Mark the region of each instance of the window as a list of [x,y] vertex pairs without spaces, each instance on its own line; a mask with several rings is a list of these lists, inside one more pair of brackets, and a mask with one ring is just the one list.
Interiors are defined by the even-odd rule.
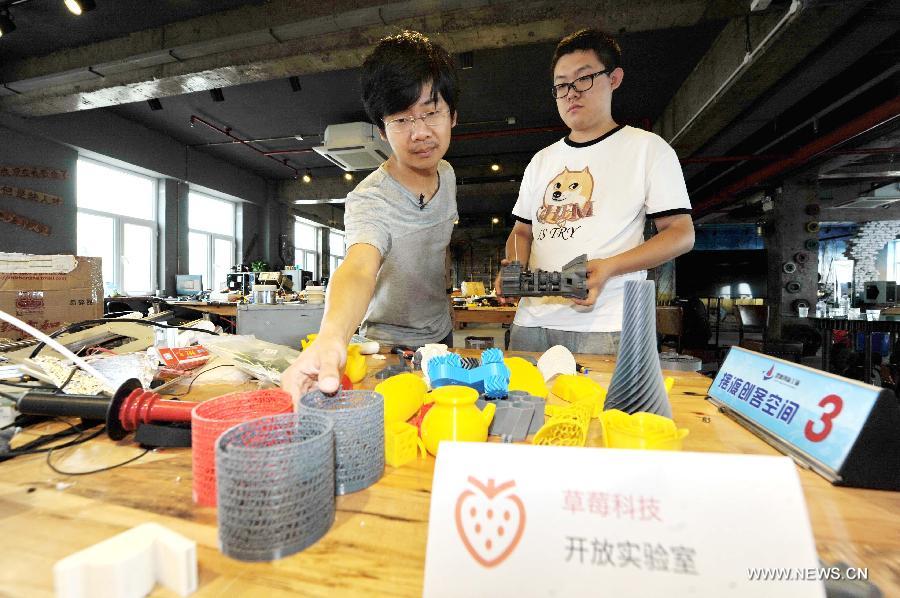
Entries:
[[297,220],[294,228],[295,264],[304,270],[311,271],[314,279],[318,279],[319,274],[317,269],[318,247],[318,226]]
[[225,287],[227,274],[235,263],[235,203],[192,192],[188,193],[188,236],[189,274],[202,275],[204,287],[208,289],[219,290]]
[[345,236],[342,231],[330,230],[329,237],[330,265],[330,272],[333,275],[337,268],[342,262],[346,254]]
[[[887,254],[886,265],[885,280],[891,280],[895,281],[900,280],[899,275],[900,277],[900,240],[892,240],[887,243]],[[863,288],[861,284],[859,288]]]
[[157,184],[154,179],[122,169],[90,160],[79,158],[77,162],[77,212],[76,235],[77,254],[85,256],[101,257],[105,295],[116,291],[125,294],[152,294],[156,287],[157,224],[156,220]]

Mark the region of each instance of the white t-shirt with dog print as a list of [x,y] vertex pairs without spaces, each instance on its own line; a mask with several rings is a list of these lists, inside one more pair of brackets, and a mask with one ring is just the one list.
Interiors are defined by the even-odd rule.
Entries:
[[[530,270],[555,271],[583,253],[588,259],[605,258],[622,253],[642,243],[646,220],[692,212],[682,171],[675,151],[660,137],[650,132],[628,126],[620,126],[598,139],[583,143],[572,142],[567,137],[538,152],[525,170],[518,199],[513,209],[514,218],[532,225],[533,239],[528,266]],[[606,283],[593,307],[580,306],[563,297],[538,297],[522,298],[514,321],[516,325],[582,332],[621,331],[625,280],[644,280],[647,271],[639,271],[612,278]]]

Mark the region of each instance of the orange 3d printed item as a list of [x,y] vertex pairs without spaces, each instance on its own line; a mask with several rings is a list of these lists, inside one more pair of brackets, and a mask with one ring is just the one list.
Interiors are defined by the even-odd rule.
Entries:
[[600,419],[603,432],[603,445],[610,448],[647,449],[658,450],[681,450],[683,438],[689,434],[689,429],[677,429],[674,421],[666,417],[651,413],[641,412],[630,415],[618,410],[610,410],[603,413]]
[[548,392],[543,376],[536,366],[521,357],[508,357],[503,360],[510,371],[509,391],[523,391],[531,395],[546,399]]
[[474,405],[479,396],[478,391],[469,387],[454,385],[438,387],[430,393],[435,405],[427,412],[421,426],[422,438],[429,453],[436,456],[439,444],[442,440],[465,441],[486,441],[489,427],[496,409],[494,403],[488,403],[482,412]]
[[216,497],[215,444],[217,440],[225,431],[234,426],[264,416],[291,413],[293,409],[292,396],[280,389],[261,390],[230,393],[198,404],[192,411],[192,429],[193,500],[199,505],[216,506]]
[[594,419],[599,416],[603,409],[607,391],[598,383],[585,375],[575,374],[561,374],[556,377],[552,389],[553,393],[566,402],[573,403],[587,400],[593,406],[591,415]]
[[384,396],[384,410],[385,424],[388,425],[393,422],[405,422],[419,411],[423,403],[427,388],[424,380],[416,374],[410,373],[403,373],[391,377],[378,384],[374,390]]

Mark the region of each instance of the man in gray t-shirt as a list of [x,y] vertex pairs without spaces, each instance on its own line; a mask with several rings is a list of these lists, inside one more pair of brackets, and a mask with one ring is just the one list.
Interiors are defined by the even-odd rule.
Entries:
[[346,362],[348,341],[362,321],[362,333],[385,344],[417,345],[452,340],[450,305],[446,294],[445,257],[457,212],[455,175],[449,164],[442,160],[449,146],[451,129],[456,123],[456,106],[459,92],[456,72],[448,52],[418,33],[407,31],[383,39],[363,64],[362,90],[366,112],[393,149],[393,155],[354,189],[347,199],[345,221],[348,248],[344,261],[331,277],[323,320],[318,336],[282,375],[282,386],[297,402],[301,395],[317,387],[325,393],[338,390],[340,373]]
[[441,160],[438,164],[439,186],[437,192],[428,203],[419,204],[419,198],[392,177],[383,165],[361,182],[347,198],[344,222],[348,247],[360,243],[371,245],[379,251],[382,262],[376,278],[375,290],[361,327],[362,335],[386,345],[403,345],[415,347],[444,341],[453,332],[446,289],[445,256],[457,215],[455,174],[448,162]]

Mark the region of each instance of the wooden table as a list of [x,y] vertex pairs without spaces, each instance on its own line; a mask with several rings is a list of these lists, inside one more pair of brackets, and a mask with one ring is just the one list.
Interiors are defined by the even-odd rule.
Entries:
[[[0,465],[0,535],[8,541],[0,573],[0,596],[52,596],[52,565],[59,559],[146,521],[155,521],[197,541],[200,587],[195,596],[332,596],[347,595],[420,596],[422,591],[429,506],[434,460],[430,457],[398,469],[387,467],[383,479],[366,490],[337,498],[336,521],[327,535],[305,551],[271,563],[243,563],[224,557],[217,548],[216,511],[191,504],[191,452],[185,448],[156,451],[129,465],[103,473],[79,477],[60,476],[49,470],[42,455],[19,457]],[[900,596],[900,493],[834,487],[815,473],[801,468],[799,472],[820,557],[828,563],[843,559],[852,566],[868,567],[870,579],[887,596]],[[674,415],[679,426],[691,429],[683,448],[693,451],[775,455],[779,453],[720,412],[704,398],[710,380],[695,373],[671,372],[676,379],[672,397]],[[116,443],[103,438],[54,454],[54,464],[71,470],[91,469],[125,460],[139,452],[129,439]],[[613,359],[578,355],[578,361],[593,369],[589,375],[605,386],[610,381]],[[201,377],[188,398],[200,399],[239,389],[233,385],[203,386]],[[377,381],[370,375],[394,359],[379,361],[369,357],[370,376],[361,385],[371,389]],[[596,444],[600,433],[592,428],[588,444]],[[59,424],[49,424],[32,432],[45,433]],[[158,587],[153,596],[173,596]]]
[[468,323],[483,323],[510,324],[513,322],[517,307],[482,307],[454,308],[454,317],[457,329],[462,328]]

